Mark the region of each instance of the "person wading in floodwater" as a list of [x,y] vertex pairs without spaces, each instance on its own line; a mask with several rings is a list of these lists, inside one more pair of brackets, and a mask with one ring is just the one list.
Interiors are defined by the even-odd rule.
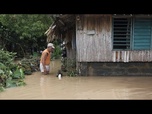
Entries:
[[50,42],[47,46],[47,48],[42,52],[40,60],[40,71],[43,72],[41,73],[45,75],[50,73],[50,66],[51,58],[51,54],[54,50],[55,48],[53,44],[51,43]]

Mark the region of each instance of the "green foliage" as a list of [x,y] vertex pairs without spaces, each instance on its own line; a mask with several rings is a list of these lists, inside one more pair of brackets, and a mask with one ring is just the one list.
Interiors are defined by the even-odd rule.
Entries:
[[73,59],[67,58],[63,58],[61,62],[62,62],[62,66],[61,67],[62,71],[66,71],[67,72],[67,76],[74,77],[72,76],[77,76],[76,65],[76,60],[74,57]]
[[57,40],[56,39],[53,43],[55,47],[54,52],[52,54],[51,58],[53,59],[57,59],[61,58],[61,54],[62,50],[61,52],[60,42]]
[[1,51],[0,49],[0,62],[5,64],[6,65],[10,65],[16,56],[15,57],[16,53],[10,52],[7,51],[2,49]]
[[58,45],[54,47],[56,48],[55,49],[53,53],[52,54],[52,58],[55,59],[59,59],[61,56],[61,49],[59,45]]
[[26,85],[26,84],[23,79],[16,79],[18,80],[9,78],[6,80],[6,88],[15,87],[19,86],[23,86]]
[[48,29],[52,22],[52,19],[50,15],[48,14],[0,14],[0,50],[3,46],[6,50],[10,51],[17,52],[17,56],[20,57],[26,57],[24,56],[28,53],[32,54],[35,51],[40,51],[46,44],[46,37],[44,33]]
[[[30,58],[25,58],[21,59],[19,65],[18,63],[19,68],[21,68],[22,69],[24,74],[27,75],[31,75],[33,72],[38,71],[39,71],[39,62],[40,58],[36,56],[30,56]],[[18,70],[17,72],[19,72]]]
[[0,86],[0,92],[4,91],[5,89],[1,83]]
[[[25,78],[24,73],[22,69],[18,67],[18,65],[14,63],[14,59],[16,55],[16,53],[9,52],[5,50],[0,50],[0,91],[3,91],[4,89],[4,88],[17,86],[24,85],[25,85],[25,83],[23,79]],[[20,84],[21,83],[23,84]]]
[[13,74],[12,78],[17,79],[21,79],[25,78],[24,74],[22,69],[20,68],[21,69],[16,69],[16,70]]
[[35,40],[36,37],[40,37],[44,35],[44,33],[48,28],[52,22],[52,18],[51,20],[50,15],[42,14],[1,14],[0,17],[0,21],[2,24],[3,25],[8,27],[11,31],[15,31],[18,35],[19,33],[20,39],[22,39],[29,38]]

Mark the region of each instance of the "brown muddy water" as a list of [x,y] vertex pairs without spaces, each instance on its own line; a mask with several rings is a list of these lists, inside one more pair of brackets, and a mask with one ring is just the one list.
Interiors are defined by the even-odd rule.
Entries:
[[31,75],[29,75],[25,77],[25,81],[27,85],[18,87],[10,88],[6,89],[5,91],[0,93],[0,99],[30,99],[39,99],[37,100],[42,99],[42,100],[46,99],[61,100],[65,99],[67,100],[80,99],[89,100],[87,99],[106,100],[124,100],[135,99],[139,100],[152,99],[152,77],[145,76],[134,76],[130,77],[124,76],[79,76],[75,77],[63,76],[61,80],[59,80],[56,76],[57,71],[60,67],[60,60],[53,60],[51,64],[51,73],[48,75],[43,75],[39,72],[36,72]]

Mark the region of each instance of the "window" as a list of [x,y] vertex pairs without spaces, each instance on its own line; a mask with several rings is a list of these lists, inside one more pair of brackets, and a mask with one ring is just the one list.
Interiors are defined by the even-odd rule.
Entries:
[[130,49],[130,45],[131,31],[131,18],[114,18],[113,21],[113,49]]
[[117,50],[145,50],[152,49],[152,41],[151,43],[152,35],[152,18],[130,17],[113,17],[113,49],[115,50],[119,49]]

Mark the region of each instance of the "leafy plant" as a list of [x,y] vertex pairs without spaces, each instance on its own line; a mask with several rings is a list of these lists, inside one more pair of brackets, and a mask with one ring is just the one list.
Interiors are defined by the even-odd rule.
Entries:
[[5,89],[1,83],[0,86],[0,92],[4,91]]
[[67,58],[63,58],[61,62],[62,62],[62,63],[61,67],[62,71],[66,71],[68,76],[74,77],[72,76],[77,76],[76,65],[76,61],[74,57],[73,59]]
[[29,75],[33,74],[32,73],[32,72],[39,71],[39,62],[40,58],[39,57],[31,56],[29,57],[31,58],[25,58],[21,59],[19,65],[18,63],[19,68],[21,68],[24,74]]
[[51,15],[47,14],[8,14],[0,14],[0,48],[3,47],[5,48],[3,49],[10,51],[17,52],[17,56],[23,58],[21,57],[25,57],[27,54],[28,53],[33,54],[33,52],[35,52],[40,51],[43,46],[45,46],[46,40],[44,40],[46,36],[45,37],[45,32],[49,27],[51,25],[52,21]]
[[57,59],[61,58],[61,51],[62,53],[61,48],[59,44],[61,42],[58,40],[54,40],[53,43],[55,47],[54,51],[51,56],[52,59]]
[[25,85],[25,83],[23,79],[25,78],[24,73],[21,67],[20,69],[18,65],[14,63],[14,60],[16,53],[13,53],[2,49],[1,51],[0,49],[0,91],[4,91],[5,88],[17,86]]
[[19,69],[15,69],[17,70],[13,73],[12,78],[15,79],[21,79],[25,78],[25,76],[22,69],[21,68]]

